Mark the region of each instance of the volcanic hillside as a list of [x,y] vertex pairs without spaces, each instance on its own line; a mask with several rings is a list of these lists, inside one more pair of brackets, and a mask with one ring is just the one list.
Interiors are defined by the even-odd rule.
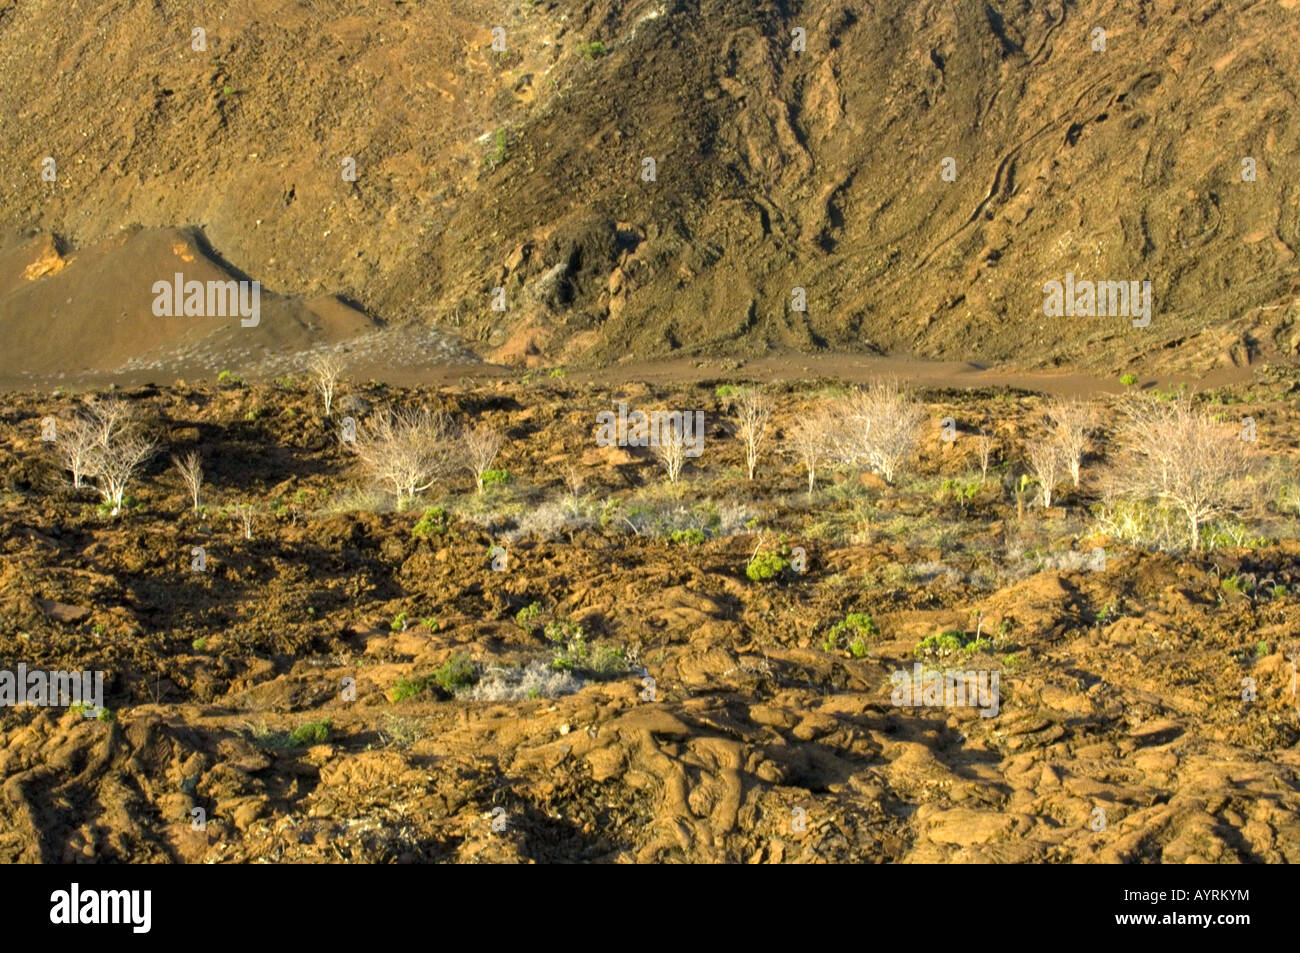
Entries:
[[[0,376],[62,368],[162,367],[209,330],[151,314],[151,285],[182,269],[177,243],[198,249],[213,268],[264,283],[270,327],[210,340],[238,364],[266,348],[328,343],[378,323],[447,336],[437,347],[504,362],[598,364],[646,357],[832,348],[1042,366],[1065,364],[1187,372],[1293,357],[1300,340],[1294,321],[1298,128],[1287,120],[1297,98],[1293,51],[1300,47],[1300,0],[1200,0],[935,3],[931,0],[564,0],[381,2],[118,0],[73,6],[48,0],[0,0],[0,147],[8,172],[0,183],[0,327],[7,341]],[[1044,318],[1043,283],[1070,274],[1089,280],[1153,282],[1151,326],[1135,328],[1127,317]],[[135,243],[122,268],[103,264],[124,243]]]

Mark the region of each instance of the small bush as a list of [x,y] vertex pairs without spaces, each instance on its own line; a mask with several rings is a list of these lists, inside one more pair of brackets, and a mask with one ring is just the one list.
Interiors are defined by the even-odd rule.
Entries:
[[970,635],[958,630],[949,630],[942,633],[926,637],[919,642],[914,652],[919,657],[941,658],[958,653],[970,654],[992,650],[992,643],[990,639]]
[[508,471],[503,469],[499,470],[489,469],[482,472],[482,482],[485,487],[503,485],[510,482],[510,475]]
[[575,693],[582,687],[582,681],[567,671],[558,671],[541,661],[533,661],[523,668],[495,666],[489,667],[475,685],[464,694],[464,699],[478,701],[515,701],[525,699],[553,698]]
[[389,697],[392,702],[397,703],[417,696],[427,691],[430,681],[429,676],[412,678],[399,678],[390,692]]
[[830,628],[823,646],[824,651],[832,652],[844,645],[852,656],[859,659],[864,658],[868,653],[868,639],[879,634],[879,629],[870,615],[863,613],[848,613],[844,619]]
[[329,719],[305,723],[294,730],[290,733],[289,740],[292,745],[302,747],[325,743],[329,738],[333,722]]
[[537,627],[537,621],[542,613],[541,603],[537,602],[533,602],[521,609],[516,613],[515,618],[516,623],[526,632],[532,633]]
[[443,507],[433,506],[425,509],[420,519],[412,529],[412,535],[416,537],[426,537],[445,534],[449,527],[449,518]]
[[401,612],[390,622],[390,630],[396,632],[405,631],[407,624],[407,612]]
[[760,582],[768,581],[783,573],[789,567],[789,562],[778,553],[773,551],[759,550],[750,561],[746,568],[746,575],[751,581]]
[[545,627],[543,634],[550,642],[561,643],[583,639],[584,632],[580,624],[559,620],[550,621]]
[[457,654],[435,670],[432,676],[432,680],[445,694],[454,695],[458,690],[470,687],[477,681],[477,669],[467,655]]
[[599,41],[593,41],[578,45],[578,52],[587,59],[595,59],[605,55],[607,52],[605,45]]
[[707,538],[703,531],[692,528],[691,529],[675,530],[669,534],[670,541],[675,544],[692,545],[699,545],[705,542]]

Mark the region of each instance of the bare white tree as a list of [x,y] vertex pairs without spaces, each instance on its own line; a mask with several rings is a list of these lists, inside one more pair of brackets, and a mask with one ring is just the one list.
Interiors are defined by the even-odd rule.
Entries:
[[380,412],[364,427],[359,429],[353,446],[363,467],[376,482],[392,490],[396,497],[398,510],[402,510],[416,496],[450,474],[454,458],[450,422],[441,411],[399,409]]
[[321,394],[324,405],[324,412],[327,417],[331,415],[333,398],[343,370],[343,364],[340,358],[332,352],[314,354],[307,367],[317,391]]
[[89,405],[86,420],[93,436],[94,442],[103,447],[108,447],[118,435],[137,428],[138,424],[135,413],[131,405],[121,399],[111,398],[96,401]]
[[87,472],[94,478],[103,502],[111,507],[110,515],[115,516],[120,513],[127,488],[138,474],[140,468],[154,453],[155,445],[151,439],[137,431],[119,432],[108,446],[95,445]]
[[230,507],[228,511],[229,516],[240,523],[245,540],[252,540],[252,530],[257,509],[256,505],[244,502]]
[[1070,474],[1074,488],[1079,488],[1082,460],[1089,447],[1089,436],[1095,424],[1094,410],[1088,405],[1080,400],[1057,400],[1050,404],[1047,412],[1052,425],[1052,438],[1056,443],[1062,455],[1064,465]]
[[1242,440],[1238,426],[1218,421],[1206,410],[1196,408],[1185,394],[1170,403],[1149,398],[1134,400],[1125,409],[1116,437],[1121,450],[1118,463],[1112,474],[1112,487],[1120,492],[1168,503],[1181,510],[1187,522],[1191,551],[1199,553],[1204,524],[1252,498],[1254,491],[1249,478],[1257,472],[1259,461],[1250,443]]
[[76,416],[69,422],[58,426],[55,447],[63,466],[71,473],[74,488],[81,489],[88,474],[88,467],[94,450],[98,443],[98,433],[91,420],[81,416]]
[[814,409],[806,412],[797,419],[787,432],[786,441],[790,451],[801,463],[807,475],[809,495],[814,492],[818,465],[827,459],[832,447],[832,421],[823,409]]
[[1051,507],[1055,488],[1059,482],[1064,461],[1060,447],[1054,441],[1049,440],[1031,444],[1027,453],[1030,469],[1038,482],[1039,496],[1045,509]]
[[480,424],[464,431],[461,438],[462,449],[464,457],[464,465],[475,478],[478,494],[484,493],[484,473],[490,469],[504,442],[504,435],[499,431],[485,424]]
[[981,482],[986,480],[990,462],[992,443],[991,438],[981,429],[976,442],[976,446],[981,470]]
[[663,427],[659,439],[653,446],[653,454],[665,469],[670,484],[676,485],[685,462],[687,446],[683,432],[677,427]]
[[193,501],[193,512],[198,513],[200,502],[200,491],[203,481],[203,473],[200,454],[192,451],[182,458],[172,455],[171,459],[174,467],[178,472]]
[[867,466],[890,485],[904,470],[919,444],[926,411],[893,380],[877,383],[844,399],[838,415],[844,423],[836,438],[838,455],[851,464]]
[[768,430],[771,416],[771,406],[767,397],[758,388],[745,388],[738,392],[733,399],[733,404],[737,417],[737,435],[745,445],[747,478],[753,480],[760,451]]

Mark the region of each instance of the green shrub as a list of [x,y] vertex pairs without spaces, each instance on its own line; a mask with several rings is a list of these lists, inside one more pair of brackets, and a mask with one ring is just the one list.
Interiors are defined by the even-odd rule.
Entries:
[[300,747],[325,743],[329,738],[333,722],[329,719],[305,723],[294,730],[290,733],[289,740],[292,745]]
[[412,529],[412,535],[418,537],[426,537],[445,534],[449,526],[449,520],[446,512],[442,507],[433,506],[425,509],[420,519]]
[[759,550],[753,557],[746,568],[746,575],[752,581],[758,582],[769,581],[782,573],[788,568],[789,564],[778,552]]
[[582,640],[584,636],[584,632],[580,624],[559,620],[555,620],[548,623],[545,627],[543,633],[548,640],[555,643],[569,642],[575,639]]
[[394,618],[390,624],[390,630],[396,632],[405,631],[407,624],[407,613],[403,611]]
[[578,51],[581,55],[589,59],[596,59],[606,54],[607,50],[604,44],[599,41],[592,41],[587,43],[579,44]]
[[477,680],[477,671],[472,661],[464,654],[457,654],[435,670],[432,676],[433,682],[444,692],[449,695],[453,695],[457,689],[468,687],[474,684]]
[[692,528],[688,529],[681,529],[672,531],[669,536],[670,541],[675,544],[692,545],[699,545],[705,542],[707,538],[704,532],[698,529]]
[[510,481],[510,475],[508,471],[503,469],[499,470],[491,469],[483,471],[482,478],[482,482],[485,487],[503,485]]
[[424,693],[428,689],[430,682],[430,676],[407,678],[403,677],[397,680],[389,694],[390,700],[395,703],[400,702]]
[[537,621],[542,613],[541,603],[537,602],[533,602],[521,609],[516,613],[515,618],[516,623],[526,632],[532,633],[537,626]]
[[981,637],[977,638],[958,630],[948,630],[940,634],[928,636],[920,641],[916,647],[915,654],[919,657],[934,657],[941,658],[961,652],[967,654],[991,651],[993,647],[991,639]]
[[823,646],[824,651],[832,652],[844,645],[854,658],[864,658],[868,653],[868,639],[879,634],[879,629],[870,615],[855,612],[847,614],[845,618],[830,628]]
[[201,652],[206,650],[207,646],[207,637],[200,637],[193,640],[192,647],[195,651]]
[[592,658],[590,667],[593,672],[599,675],[606,676],[622,675],[628,671],[628,665],[625,652],[622,647],[601,645],[597,648]]
[[1138,382],[1137,376],[1131,373],[1126,373],[1119,378],[1121,382],[1125,387],[1130,387],[1134,385]]

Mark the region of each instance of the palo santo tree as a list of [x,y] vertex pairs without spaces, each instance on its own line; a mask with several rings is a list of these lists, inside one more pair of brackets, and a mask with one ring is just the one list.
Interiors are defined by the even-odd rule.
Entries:
[[127,488],[155,450],[154,441],[144,433],[130,405],[123,401],[113,399],[94,403],[89,408],[87,414],[71,427],[72,437],[79,441],[83,451],[82,467],[85,475],[93,478],[102,501],[111,508],[110,515],[115,516],[120,513]]
[[314,355],[307,366],[316,390],[321,394],[324,406],[325,417],[331,416],[333,398],[343,370],[342,360],[331,351]]
[[1250,478],[1258,471],[1258,457],[1236,426],[1218,421],[1206,410],[1195,407],[1189,397],[1183,395],[1168,403],[1151,398],[1137,399],[1125,407],[1116,438],[1121,452],[1111,475],[1111,491],[1172,505],[1182,512],[1187,521],[1190,546],[1193,553],[1200,551],[1205,523],[1251,500],[1255,491]]
[[363,467],[375,482],[393,491],[399,512],[417,495],[449,475],[453,458],[450,421],[441,411],[390,409],[378,414],[358,431],[353,447]]
[[798,417],[785,436],[785,442],[789,450],[800,462],[806,472],[809,495],[814,492],[818,466],[828,458],[832,445],[833,425],[830,417],[823,409],[809,410]]
[[868,467],[891,486],[910,461],[920,440],[925,411],[896,381],[888,380],[873,384],[843,400],[836,415],[843,421],[843,427],[836,439],[839,454],[847,463]]
[[193,511],[198,514],[200,505],[200,491],[203,481],[203,472],[200,454],[192,451],[182,458],[172,455],[171,460],[174,467],[178,472],[193,501]]
[[99,441],[96,429],[88,417],[76,416],[68,424],[61,424],[58,428],[55,443],[56,450],[63,465],[71,474],[74,489],[81,489],[88,474],[88,469],[94,449]]
[[464,431],[461,437],[461,445],[464,465],[475,478],[478,494],[484,493],[484,473],[490,469],[504,442],[504,435],[499,431],[485,424],[480,424]]
[[749,481],[753,480],[761,448],[768,431],[771,415],[771,405],[767,397],[759,390],[751,387],[740,390],[732,399],[737,419],[736,432],[745,446],[747,477]]
[[1039,495],[1043,506],[1046,510],[1051,507],[1055,489],[1060,479],[1061,471],[1065,462],[1059,445],[1049,440],[1038,443],[1031,444],[1027,454],[1029,465],[1039,487]]
[[684,434],[677,427],[666,427],[661,430],[659,440],[653,445],[653,454],[665,469],[670,485],[676,485],[685,462],[687,447]]
[[1070,474],[1074,488],[1079,489],[1082,462],[1089,445],[1089,435],[1095,423],[1093,409],[1084,402],[1077,400],[1057,400],[1050,404],[1047,411],[1052,427],[1052,438],[1059,449],[1064,467]]

